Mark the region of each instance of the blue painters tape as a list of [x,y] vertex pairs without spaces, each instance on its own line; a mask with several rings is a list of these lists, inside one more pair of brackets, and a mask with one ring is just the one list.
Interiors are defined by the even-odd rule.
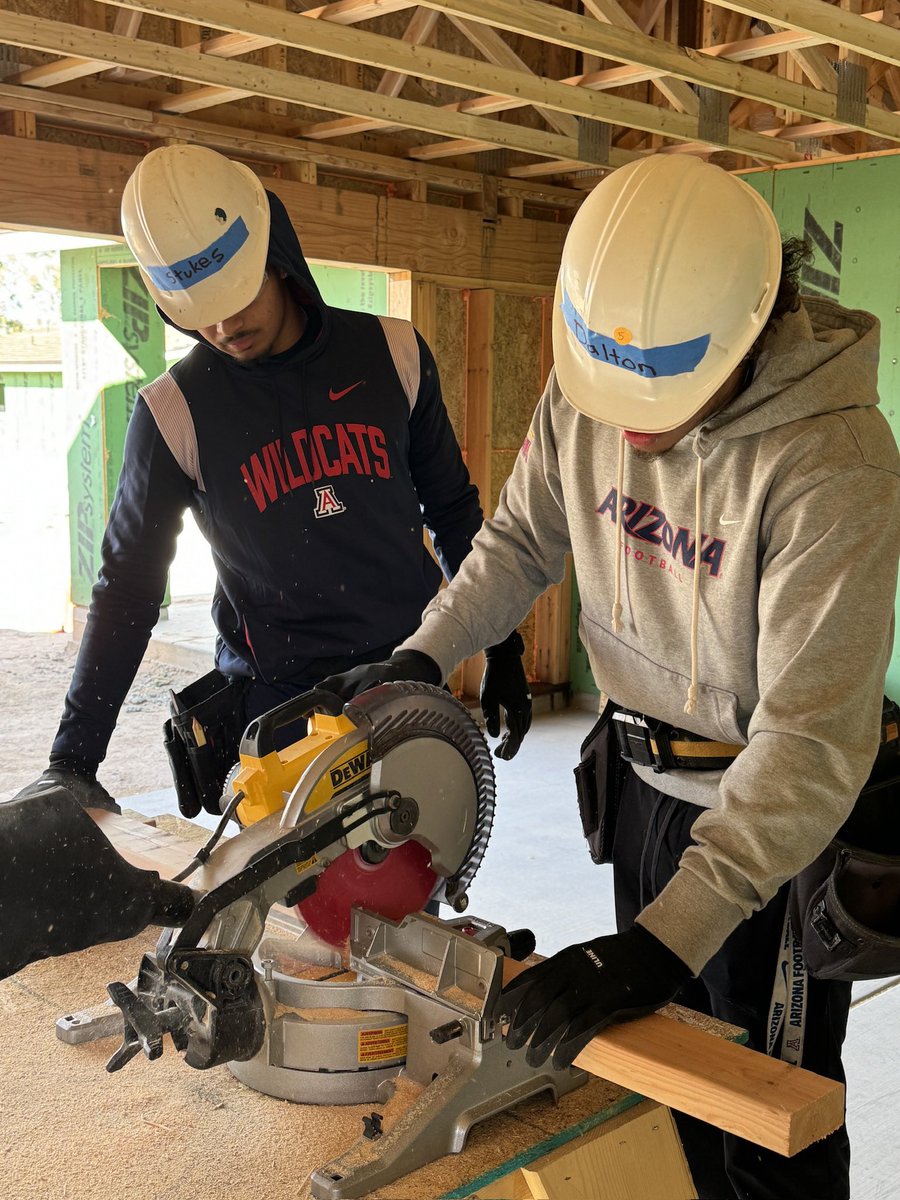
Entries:
[[147,266],[143,269],[159,289],[168,292],[187,289],[217,273],[232,259],[248,239],[249,232],[242,217],[238,217],[225,232],[205,249],[196,254],[172,264],[160,266]]
[[596,360],[652,378],[677,375],[694,371],[705,355],[711,339],[707,334],[676,344],[644,348],[619,344],[614,338],[590,329],[570,300],[568,294],[564,293],[561,309],[566,324],[587,354]]

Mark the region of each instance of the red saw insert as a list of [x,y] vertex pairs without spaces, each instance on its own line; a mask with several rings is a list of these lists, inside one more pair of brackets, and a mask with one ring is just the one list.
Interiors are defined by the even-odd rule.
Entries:
[[391,920],[398,920],[423,908],[434,890],[438,877],[431,867],[430,851],[418,842],[410,840],[388,851],[382,862],[367,862],[359,849],[347,850],[330,864],[318,877],[316,891],[296,905],[297,912],[315,934],[332,945],[341,945],[348,940],[350,929],[350,908],[357,904]]

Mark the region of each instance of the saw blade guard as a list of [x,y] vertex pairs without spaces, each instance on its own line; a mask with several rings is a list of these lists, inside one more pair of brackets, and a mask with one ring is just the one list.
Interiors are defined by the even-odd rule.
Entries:
[[[414,815],[408,827],[389,816],[376,817],[315,864],[320,872],[318,882],[330,905],[341,910],[343,927],[354,903],[379,910],[379,896],[394,919],[420,909],[429,897],[445,901],[459,911],[465,908],[467,891],[482,858],[490,834],[495,802],[495,782],[491,756],[482,734],[467,709],[447,691],[420,683],[393,683],[372,689],[344,705],[343,718],[352,728],[310,764],[288,800],[281,817],[281,830],[296,828],[326,806],[336,811],[366,795],[398,793]],[[323,918],[320,902],[311,897],[300,906],[301,915],[321,931]],[[429,867],[433,878],[423,886],[423,872]]]

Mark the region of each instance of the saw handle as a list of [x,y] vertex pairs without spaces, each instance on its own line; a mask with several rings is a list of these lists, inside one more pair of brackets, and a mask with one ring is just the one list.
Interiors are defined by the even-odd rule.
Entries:
[[240,754],[260,758],[275,751],[275,732],[282,727],[318,711],[334,716],[341,715],[345,702],[331,692],[315,688],[290,699],[250,722],[243,734],[240,745]]

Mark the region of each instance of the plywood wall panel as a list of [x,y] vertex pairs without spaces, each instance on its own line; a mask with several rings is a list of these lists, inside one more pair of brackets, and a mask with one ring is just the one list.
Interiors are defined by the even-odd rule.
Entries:
[[465,395],[465,338],[466,324],[464,295],[462,290],[437,286],[435,290],[435,335],[431,347],[438,365],[444,401],[456,436],[465,451],[466,445]]

